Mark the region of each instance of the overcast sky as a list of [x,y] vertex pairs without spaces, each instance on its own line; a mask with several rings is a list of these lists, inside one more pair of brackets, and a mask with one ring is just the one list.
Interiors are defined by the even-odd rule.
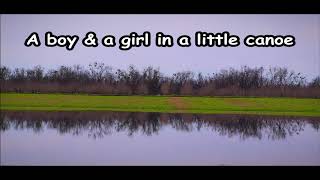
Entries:
[[[283,66],[304,74],[310,79],[320,74],[320,15],[1,15],[1,64],[12,68],[19,67],[32,67],[39,64],[47,69],[57,67],[61,65],[69,65],[80,64],[85,66],[94,61],[99,61],[117,68],[125,69],[131,64],[141,69],[149,65],[160,67],[161,71],[167,74],[183,70],[191,70],[195,72],[211,73],[221,69],[231,67],[238,68],[245,64],[252,67],[259,66]],[[193,45],[186,48],[176,46],[169,48],[158,48],[152,40],[151,47],[140,47],[124,51],[119,50],[118,46],[111,48],[104,47],[100,44],[95,48],[84,47],[80,41],[88,31],[95,31],[100,41],[103,36],[109,34],[114,35],[118,40],[120,36],[135,32],[140,34],[146,31],[150,31],[153,40],[156,33],[161,31],[166,34],[171,34],[175,38],[179,35],[188,35],[192,37],[196,31],[219,32],[228,31],[232,34],[238,35],[242,40],[247,35],[271,34],[278,35],[293,35],[296,39],[295,47],[261,48],[253,48],[245,47],[243,43],[238,47],[226,47],[222,48],[214,47],[199,48]],[[58,35],[80,35],[80,40],[72,51],[57,47],[44,47],[44,34],[47,30]],[[41,47],[24,47],[24,40],[33,32],[38,32],[42,43]]]

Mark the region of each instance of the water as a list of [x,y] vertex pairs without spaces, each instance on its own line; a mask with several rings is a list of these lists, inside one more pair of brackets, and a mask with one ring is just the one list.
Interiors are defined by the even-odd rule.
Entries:
[[1,113],[1,165],[320,165],[320,118],[277,117],[236,115],[207,115],[185,114],[144,113],[112,112],[14,112],[6,111]]

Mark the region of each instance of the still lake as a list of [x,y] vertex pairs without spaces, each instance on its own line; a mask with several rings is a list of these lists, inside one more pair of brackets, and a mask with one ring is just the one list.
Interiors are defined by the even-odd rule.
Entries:
[[289,117],[242,115],[211,115],[189,114],[145,113],[115,112],[44,112],[2,111],[0,120],[1,136],[1,165],[320,165],[320,117]]

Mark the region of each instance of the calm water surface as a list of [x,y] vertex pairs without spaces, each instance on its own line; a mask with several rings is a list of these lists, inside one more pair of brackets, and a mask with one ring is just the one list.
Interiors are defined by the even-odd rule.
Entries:
[[1,165],[320,165],[320,118],[275,117],[235,115],[208,115],[186,114],[142,113],[106,112],[12,112],[6,111],[1,113],[0,125],[1,131]]

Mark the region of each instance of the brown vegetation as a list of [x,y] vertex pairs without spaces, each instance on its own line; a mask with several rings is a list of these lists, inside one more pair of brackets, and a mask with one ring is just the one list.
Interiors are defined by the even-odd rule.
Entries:
[[119,70],[113,71],[111,67],[96,62],[89,65],[88,69],[78,65],[70,67],[64,66],[45,72],[44,68],[37,66],[32,69],[17,68],[12,70],[7,67],[2,66],[0,70],[1,92],[36,93],[79,93],[94,94],[117,95],[162,95],[205,96],[253,96],[276,97],[305,97],[320,98],[320,77],[317,77],[308,83],[302,73],[296,73],[285,68],[278,67],[266,69],[262,68],[252,68],[245,66],[238,70],[232,68],[215,73],[204,75],[200,73],[196,74],[190,71],[186,71],[175,73],[171,76],[166,76],[161,73],[159,69],[148,67],[140,71],[133,66],[129,66],[128,70]]

